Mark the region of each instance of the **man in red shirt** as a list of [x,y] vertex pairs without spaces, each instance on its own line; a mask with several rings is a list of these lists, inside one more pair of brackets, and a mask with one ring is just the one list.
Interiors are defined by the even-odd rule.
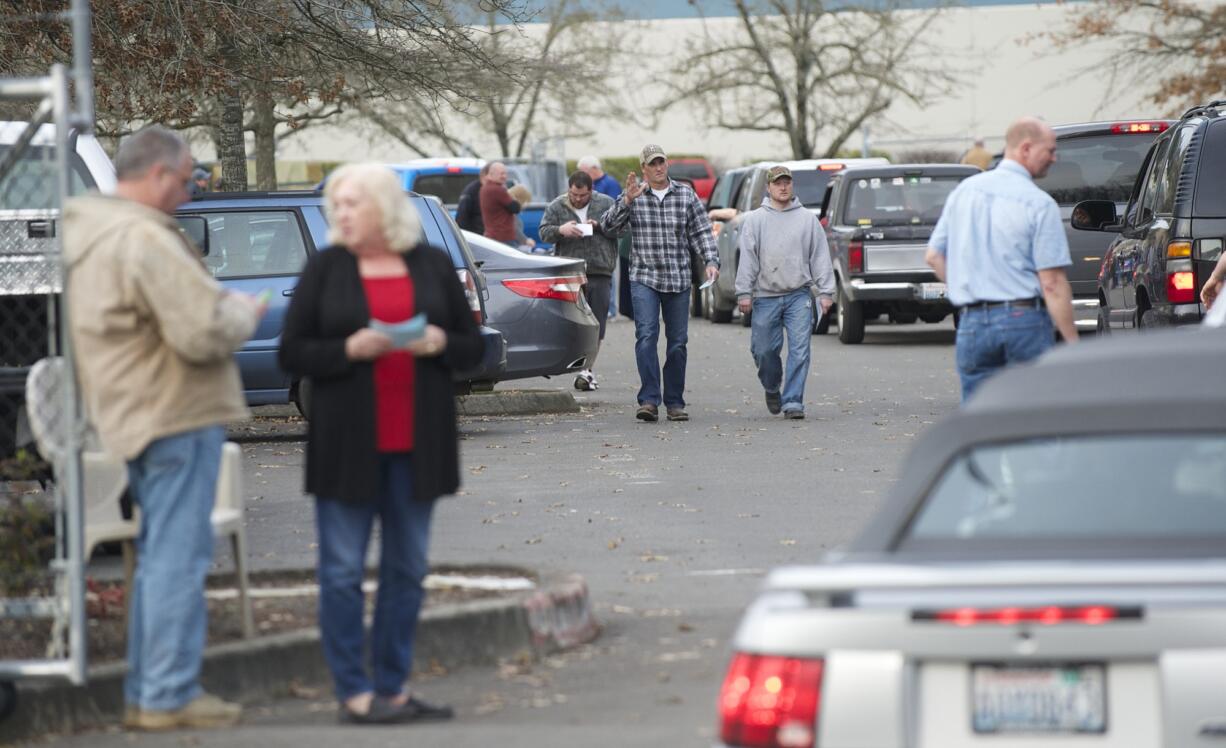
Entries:
[[490,166],[486,181],[480,190],[480,204],[485,236],[505,243],[513,247],[518,247],[516,236],[514,216],[520,212],[521,205],[512,198],[506,187],[508,173],[505,164],[494,161]]

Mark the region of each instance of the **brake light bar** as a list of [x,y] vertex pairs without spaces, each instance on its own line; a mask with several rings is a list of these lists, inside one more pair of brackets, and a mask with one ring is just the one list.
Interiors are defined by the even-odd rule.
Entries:
[[1169,128],[1169,124],[1165,122],[1122,122],[1112,125],[1111,130],[1113,134],[1140,134],[1159,133],[1163,132]]
[[815,745],[823,666],[823,660],[736,653],[731,661],[719,696],[720,736],[723,744],[748,748],[811,748]]
[[845,169],[845,164],[839,163],[825,163],[818,166],[818,171],[837,171]]
[[570,276],[512,279],[505,279],[501,283],[511,291],[521,296],[529,298],[556,299],[573,303],[578,303],[582,287],[586,282],[586,276],[581,274]]
[[1022,607],[1012,606],[993,608],[966,607],[931,610],[917,610],[912,613],[912,620],[951,624],[962,627],[981,625],[1013,625],[1023,623],[1045,625],[1068,624],[1100,625],[1120,620],[1139,620],[1142,616],[1142,609],[1138,607],[1125,607],[1101,605],[1067,606],[1050,605],[1034,607]]

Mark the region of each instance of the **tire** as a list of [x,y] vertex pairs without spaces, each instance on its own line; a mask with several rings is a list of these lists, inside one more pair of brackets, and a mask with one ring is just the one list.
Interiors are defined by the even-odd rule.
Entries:
[[711,308],[711,322],[719,324],[726,324],[732,322],[733,313],[732,309],[723,310],[715,303],[713,296]]
[[913,324],[918,320],[918,316],[916,313],[904,312],[892,313],[889,316],[891,322],[904,325],[909,324]]
[[752,310],[747,313],[743,313],[740,318],[742,328],[743,327],[748,328],[752,326]]
[[306,420],[310,420],[310,413],[313,394],[313,388],[309,379],[304,378],[299,380],[295,389],[295,395],[294,402],[301,416]]
[[836,303],[839,340],[845,344],[860,344],[864,339],[865,323],[862,304],[848,299],[841,285],[838,289],[838,294]]
[[1109,322],[1109,310],[1100,304],[1097,315],[1096,330],[1096,335],[1101,336],[1109,336],[1111,333],[1111,328]]
[[1151,330],[1165,328],[1169,326],[1167,322],[1162,318],[1152,309],[1146,309],[1141,312],[1138,322],[1138,328],[1145,330]]
[[473,390],[473,382],[469,381],[464,381],[462,382],[453,382],[453,390],[455,396],[464,396],[472,394]]
[[924,322],[930,324],[934,324],[942,322],[946,317],[948,315],[941,313],[931,313],[927,314],[921,314],[919,318]]
[[0,722],[2,722],[14,713],[17,705],[18,699],[16,684],[10,681],[0,681]]

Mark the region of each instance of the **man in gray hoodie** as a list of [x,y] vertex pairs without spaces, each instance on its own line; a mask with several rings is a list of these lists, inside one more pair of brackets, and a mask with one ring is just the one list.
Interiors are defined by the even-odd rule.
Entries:
[[[829,312],[835,287],[833,270],[826,239],[817,217],[794,198],[791,172],[785,165],[771,167],[767,175],[767,195],[761,206],[746,218],[739,235],[740,260],[735,286],[741,314],[752,312],[751,348],[770,414],[778,414],[782,410],[787,419],[804,419],[804,387],[810,364],[810,337],[814,324],[812,290],[816,289],[822,315]],[[781,356],[785,329],[788,343],[787,375],[785,380]]]

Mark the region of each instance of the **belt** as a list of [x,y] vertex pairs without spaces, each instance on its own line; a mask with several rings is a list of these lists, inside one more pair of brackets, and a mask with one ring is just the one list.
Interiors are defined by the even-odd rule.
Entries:
[[1041,297],[1001,301],[988,301],[976,302],[962,306],[962,310],[968,310],[1006,308],[1020,308],[1041,309],[1046,307],[1044,301]]

